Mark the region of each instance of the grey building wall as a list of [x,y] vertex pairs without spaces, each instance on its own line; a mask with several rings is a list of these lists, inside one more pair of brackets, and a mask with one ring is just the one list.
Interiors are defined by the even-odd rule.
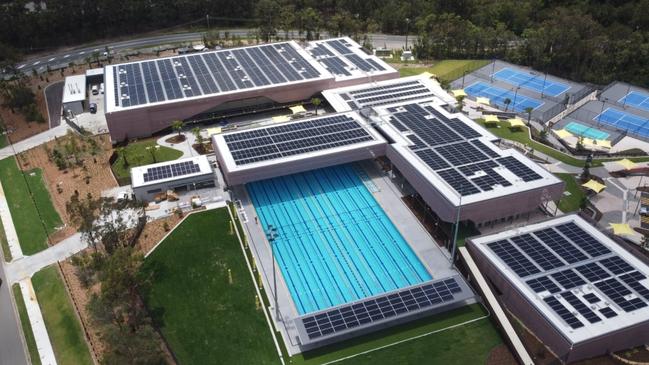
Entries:
[[184,187],[188,190],[194,190],[194,184],[199,185],[210,183],[215,183],[214,174],[210,172],[210,173],[177,180],[163,182],[158,184],[153,184],[132,188],[137,200],[144,201],[152,201],[157,194],[182,187]]

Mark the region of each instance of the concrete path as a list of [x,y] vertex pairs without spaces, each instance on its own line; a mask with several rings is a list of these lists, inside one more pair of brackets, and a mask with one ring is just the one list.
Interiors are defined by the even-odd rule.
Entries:
[[0,286],[0,365],[28,365],[29,361],[28,356],[21,331],[19,317],[14,302],[11,286],[6,278],[4,267],[4,258],[0,249],[0,279],[3,283]]
[[0,182],[0,217],[5,233],[6,240],[8,244],[11,255],[13,260],[21,259],[23,256],[22,250],[20,246],[15,228],[9,208],[8,203],[5,196],[3,188]]
[[13,144],[0,149],[0,160],[25,151],[38,146],[42,144],[55,139],[55,137],[60,137],[65,136],[70,129],[67,123],[63,124]]
[[19,260],[15,260],[6,265],[7,278],[11,284],[24,279],[30,278],[33,274],[50,265],[64,260],[86,248],[87,244],[81,237],[81,233],[77,233],[72,236],[62,241],[55,245],[33,255],[29,256],[25,256]]
[[[173,144],[164,141],[178,134],[174,133],[161,137],[155,142],[160,145],[178,150],[184,153],[180,158],[187,158],[199,155],[191,146],[196,143],[196,138],[192,132],[188,131],[184,131],[180,133],[185,136],[186,140],[184,142]],[[203,129],[202,131],[203,135],[204,133]]]
[[20,289],[25,303],[26,309],[31,325],[35,340],[36,345],[40,358],[41,364],[46,365],[53,365],[57,364],[56,360],[42,315],[32,284],[31,279],[27,278],[19,282]]

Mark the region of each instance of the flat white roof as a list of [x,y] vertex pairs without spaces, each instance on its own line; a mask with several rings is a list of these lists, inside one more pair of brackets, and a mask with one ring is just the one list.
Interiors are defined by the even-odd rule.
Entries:
[[203,155],[193,157],[134,167],[130,171],[132,187],[137,188],[145,186],[155,185],[172,181],[210,174],[213,173],[212,167],[207,157]]
[[172,103],[209,97],[216,95],[227,95],[290,85],[333,79],[332,75],[317,62],[294,41],[284,42],[195,53],[106,66],[105,71],[105,90],[107,103],[106,108],[107,113],[168,103]]
[[347,112],[302,119],[234,132],[214,135],[215,150],[221,151],[227,171],[242,171],[254,169],[264,166],[270,166],[280,163],[307,159],[325,155],[335,154],[342,151],[369,147],[387,143],[382,136],[370,126],[355,112]]
[[[477,249],[488,259],[490,264],[500,272],[550,324],[568,340],[574,344],[593,338],[649,320],[648,298],[640,294],[633,286],[646,291],[649,286],[649,267],[614,241],[578,216],[574,214],[555,218],[550,220],[490,235],[470,239],[470,245]],[[570,270],[585,283],[567,289],[553,274]],[[523,277],[519,276],[502,256],[507,255],[512,262],[528,261],[526,269],[535,268],[534,272]],[[538,283],[539,278],[546,278],[558,288],[552,293],[548,290],[537,292],[526,282]],[[489,245],[495,246],[506,241],[512,248],[499,256]],[[565,308],[563,315],[573,321],[572,316],[582,324],[573,329],[557,310],[551,308],[550,303],[560,311]],[[645,304],[628,311],[623,309],[618,302],[622,303],[632,301]],[[552,255],[558,257],[559,261],[550,269],[543,269],[541,265],[547,265]],[[624,279],[629,279],[627,274],[635,272],[635,276],[644,277],[630,285]],[[629,267],[619,263],[611,266],[617,273],[612,272],[602,261],[609,262],[619,259]],[[598,274],[588,279],[590,275],[583,265],[593,268],[599,268]],[[602,308],[610,308],[616,315],[608,318],[601,313]],[[511,239],[517,242],[532,240],[532,244],[526,249]],[[616,299],[611,298],[617,293],[624,294]],[[582,259],[575,261],[575,251]],[[598,248],[602,254],[595,256]],[[622,293],[614,288],[622,288]],[[587,313],[590,320],[581,312]],[[572,235],[570,231],[579,233]],[[575,224],[580,230],[574,229]],[[551,234],[554,238],[548,239]],[[573,228],[568,230],[571,224]]]
[[430,77],[430,75],[423,74],[419,75],[345,87],[326,90],[322,93],[326,100],[336,111],[340,112],[390,104],[408,101],[434,101],[440,105],[456,105],[456,100],[443,89],[438,82]]
[[90,69],[86,70],[86,77],[93,76],[103,75],[104,73],[104,68],[93,68],[95,69]]
[[[452,114],[439,105],[439,99],[421,102],[405,102],[373,108],[376,114],[372,116],[379,128],[395,142],[391,146],[423,175],[426,180],[447,198],[455,206],[493,199],[503,196],[560,183],[558,178],[514,149],[502,149],[492,142],[498,139],[475,122],[461,113]],[[409,112],[407,108],[420,108],[421,112]],[[413,123],[410,128],[402,124],[409,121]],[[463,190],[466,194],[462,195],[457,189]]]
[[82,101],[86,99],[86,75],[74,75],[72,76],[67,76],[65,79],[63,93],[62,103],[64,104],[74,102]]
[[310,41],[305,48],[305,49],[312,57],[331,73],[335,76],[335,81],[342,81],[367,77],[370,83],[374,76],[396,73],[397,71],[377,56],[368,54],[364,52],[361,46],[349,37],[340,37],[331,39]]

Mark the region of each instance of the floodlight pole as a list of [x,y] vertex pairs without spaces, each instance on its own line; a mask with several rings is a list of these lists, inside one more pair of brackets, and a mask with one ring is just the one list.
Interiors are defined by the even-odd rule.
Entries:
[[408,38],[409,28],[410,18],[407,18],[405,19],[406,23],[405,48],[406,52],[408,49]]
[[465,81],[465,76],[467,72],[467,70],[464,70],[462,78],[462,89],[464,89]]
[[541,95],[542,99],[544,97],[545,85],[546,85],[547,73],[544,74],[544,78],[543,85]]
[[[451,259],[451,267],[452,269],[455,261],[455,260],[457,248],[457,238],[459,229],[460,215],[462,203],[462,194],[460,190],[460,196],[458,208],[456,216],[456,220],[454,230],[454,235],[452,244]],[[462,186],[460,189],[463,190]]]
[[627,93],[625,97],[624,96],[623,108],[625,108],[626,102],[629,94],[630,92],[631,86],[629,83]]
[[513,103],[512,107],[512,111],[513,109],[515,113],[515,108],[517,96],[517,93],[520,88],[520,86],[518,86],[515,91],[515,95],[512,105]]
[[491,79],[491,83],[493,83],[493,78],[495,71],[495,65],[496,59],[494,58],[492,62],[492,68]]

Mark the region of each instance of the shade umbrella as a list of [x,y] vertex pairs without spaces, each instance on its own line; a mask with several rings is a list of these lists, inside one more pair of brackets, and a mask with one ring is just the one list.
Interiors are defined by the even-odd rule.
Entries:
[[499,122],[499,118],[495,115],[484,115],[484,119],[485,123],[495,123]]
[[467,95],[463,89],[455,89],[457,90],[452,90],[451,93],[452,93],[454,97],[464,96],[466,97]]
[[564,129],[559,129],[561,130],[554,130],[555,135],[560,138],[563,139],[570,138],[568,137],[573,137],[573,134]]
[[615,162],[621,165],[627,170],[629,170],[634,168],[638,165],[636,163],[630,160],[625,158],[625,159],[617,161]]
[[298,105],[289,108],[292,112],[293,114],[304,113],[306,112],[306,110],[302,105]]
[[486,105],[490,105],[490,99],[485,97],[477,97],[476,99],[476,103]]
[[524,121],[519,118],[512,118],[507,120],[511,127],[521,127],[525,126],[525,125]]
[[595,180],[591,179],[586,183],[582,184],[582,186],[595,192],[598,193],[605,189],[606,185],[602,184]]
[[619,235],[635,235],[636,232],[631,228],[629,224],[625,223],[612,223],[611,222],[610,227],[613,231],[614,234]]

